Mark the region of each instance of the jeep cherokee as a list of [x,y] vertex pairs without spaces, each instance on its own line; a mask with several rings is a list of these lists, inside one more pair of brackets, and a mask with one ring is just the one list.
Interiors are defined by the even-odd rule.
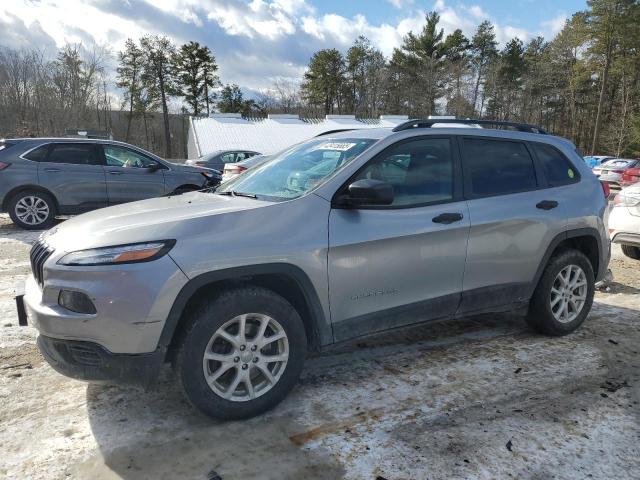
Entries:
[[426,321],[491,312],[523,311],[531,328],[548,335],[564,335],[579,327],[591,309],[595,282],[605,274],[611,251],[603,216],[608,205],[601,185],[568,140],[549,135],[536,126],[470,120],[471,129],[416,119],[391,129],[372,129],[332,133],[295,145],[261,166],[212,190],[146,200],[82,214],[44,233],[31,250],[32,275],[17,303],[21,325],[28,320],[39,330],[38,346],[49,363],[62,374],[90,381],[151,383],[163,363],[171,361],[188,399],[206,415],[223,418],[244,418],[263,412],[280,402],[297,382],[307,353],[350,338]]

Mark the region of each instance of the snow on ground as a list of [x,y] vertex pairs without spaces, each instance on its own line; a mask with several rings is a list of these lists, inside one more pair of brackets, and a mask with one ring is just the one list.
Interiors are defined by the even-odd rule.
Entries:
[[42,359],[34,346],[35,330],[17,327],[13,295],[29,270],[28,249],[39,234],[13,229],[5,215],[0,218],[0,478],[33,479],[207,479],[216,473],[224,480],[242,478],[279,479],[436,479],[485,478],[634,479],[640,477],[640,267],[640,263],[627,259],[615,248],[612,263],[615,279],[608,292],[599,292],[592,313],[582,329],[564,338],[548,338],[532,333],[519,318],[507,315],[489,315],[463,320],[436,323],[358,340],[308,360],[300,383],[280,406],[259,418],[234,423],[209,420],[192,409],[182,397],[168,368],[153,390],[86,384],[57,375]]

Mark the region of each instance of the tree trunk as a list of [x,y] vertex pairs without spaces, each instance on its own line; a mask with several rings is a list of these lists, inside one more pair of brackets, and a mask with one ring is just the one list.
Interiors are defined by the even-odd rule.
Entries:
[[593,155],[595,155],[598,148],[602,113],[604,102],[604,98],[608,79],[611,57],[610,48],[607,49],[605,64],[603,72],[602,82],[597,109],[591,153]]
[[164,83],[164,76],[160,71],[159,81],[162,104],[163,117],[164,123],[165,149],[165,158],[171,158],[171,143],[170,130],[168,109],[167,105],[165,88]]

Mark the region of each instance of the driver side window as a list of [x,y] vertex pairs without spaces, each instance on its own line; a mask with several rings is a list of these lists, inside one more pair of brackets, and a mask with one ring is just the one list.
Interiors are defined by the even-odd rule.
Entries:
[[158,163],[134,151],[124,147],[109,145],[104,145],[103,148],[107,166],[130,168],[149,168],[157,165]]
[[369,162],[365,167],[352,181],[367,179],[379,180],[391,184],[394,190],[394,200],[391,206],[409,206],[453,200],[453,163],[450,140],[446,138],[422,138],[403,142],[392,147]]

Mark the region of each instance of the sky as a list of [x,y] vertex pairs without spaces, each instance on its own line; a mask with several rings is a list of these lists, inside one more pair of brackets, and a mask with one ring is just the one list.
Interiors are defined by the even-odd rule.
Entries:
[[53,55],[56,48],[68,43],[81,43],[86,47],[95,43],[106,46],[115,57],[128,37],[137,38],[145,34],[165,34],[179,44],[193,40],[209,46],[217,60],[222,83],[237,83],[247,91],[268,90],[276,79],[281,78],[299,81],[312,54],[321,48],[337,48],[345,52],[358,35],[364,35],[387,56],[402,42],[402,38],[410,31],[418,32],[424,24],[425,13],[434,10],[440,14],[442,27],[447,35],[459,27],[470,39],[480,21],[489,20],[495,25],[497,37],[501,45],[516,36],[525,41],[539,35],[552,39],[572,14],[587,7],[585,0],[257,0],[0,0],[0,46],[14,48],[35,47]]

